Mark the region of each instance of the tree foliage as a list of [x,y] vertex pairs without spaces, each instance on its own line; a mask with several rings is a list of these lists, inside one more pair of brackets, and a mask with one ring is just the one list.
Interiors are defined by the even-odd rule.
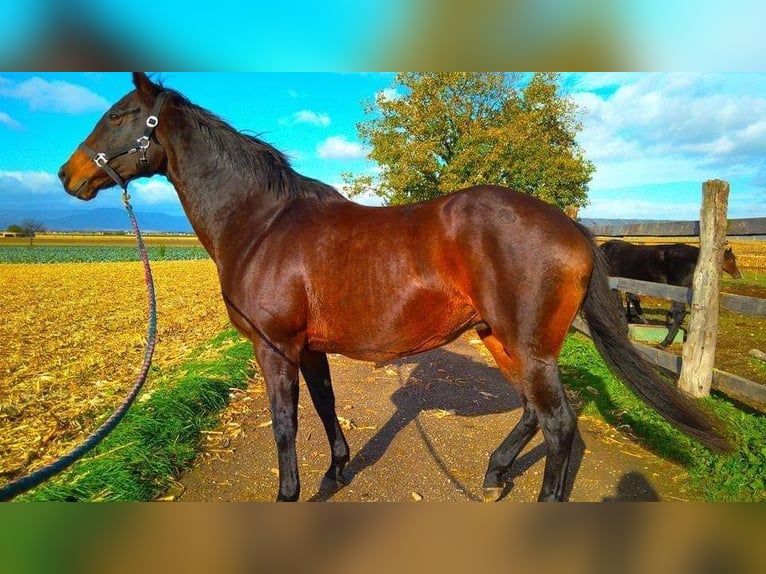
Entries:
[[393,85],[402,96],[394,98],[379,94],[374,102],[366,103],[365,112],[373,117],[357,125],[360,138],[372,148],[369,157],[381,167],[378,177],[345,175],[346,189],[353,195],[372,189],[388,204],[401,204],[425,200],[475,184],[499,184],[530,194],[561,207],[586,205],[587,185],[594,170],[592,163],[585,159],[574,137],[582,127],[577,120],[575,103],[561,92],[557,74],[535,73],[527,83],[519,76],[502,73],[451,73],[399,73]]

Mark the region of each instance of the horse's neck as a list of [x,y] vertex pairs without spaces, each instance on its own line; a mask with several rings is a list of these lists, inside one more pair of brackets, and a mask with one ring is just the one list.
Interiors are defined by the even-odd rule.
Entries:
[[213,156],[197,129],[188,129],[165,135],[163,143],[168,157],[166,175],[176,189],[185,212],[198,238],[216,263],[224,245],[228,249],[237,249],[236,240],[245,227],[250,240],[262,233],[286,201],[276,198],[271,194],[256,187],[246,174],[239,173],[232,169],[230,173],[223,173],[220,165]]

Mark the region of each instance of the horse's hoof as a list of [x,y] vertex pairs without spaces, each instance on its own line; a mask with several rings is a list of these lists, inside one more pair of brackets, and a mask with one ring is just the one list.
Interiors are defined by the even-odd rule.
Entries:
[[330,475],[325,475],[322,479],[320,486],[320,492],[325,493],[333,493],[338,491],[345,487],[351,481],[341,474],[332,476]]
[[484,502],[497,502],[501,497],[505,489],[501,486],[495,486],[493,487],[483,487],[483,498]]

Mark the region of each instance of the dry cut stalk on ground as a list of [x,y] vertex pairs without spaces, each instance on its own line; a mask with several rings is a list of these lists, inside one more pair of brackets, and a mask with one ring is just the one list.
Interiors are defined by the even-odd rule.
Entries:
[[[142,362],[147,324],[146,290],[141,263],[107,263],[28,265],[0,265],[0,298],[3,314],[0,329],[3,350],[0,359],[0,483],[26,473],[65,453],[95,429],[121,400],[133,382]],[[159,261],[152,264],[156,290],[158,321],[158,343],[152,364],[162,370],[181,363],[191,350],[213,337],[229,324],[222,302],[214,264],[209,260],[192,261]]]

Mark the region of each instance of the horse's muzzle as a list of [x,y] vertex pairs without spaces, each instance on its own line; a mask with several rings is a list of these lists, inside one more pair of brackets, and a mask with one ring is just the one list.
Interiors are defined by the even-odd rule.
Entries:
[[96,191],[91,188],[89,179],[83,179],[73,181],[67,169],[67,164],[65,164],[58,170],[58,176],[66,192],[70,195],[86,201],[93,199],[97,195]]

